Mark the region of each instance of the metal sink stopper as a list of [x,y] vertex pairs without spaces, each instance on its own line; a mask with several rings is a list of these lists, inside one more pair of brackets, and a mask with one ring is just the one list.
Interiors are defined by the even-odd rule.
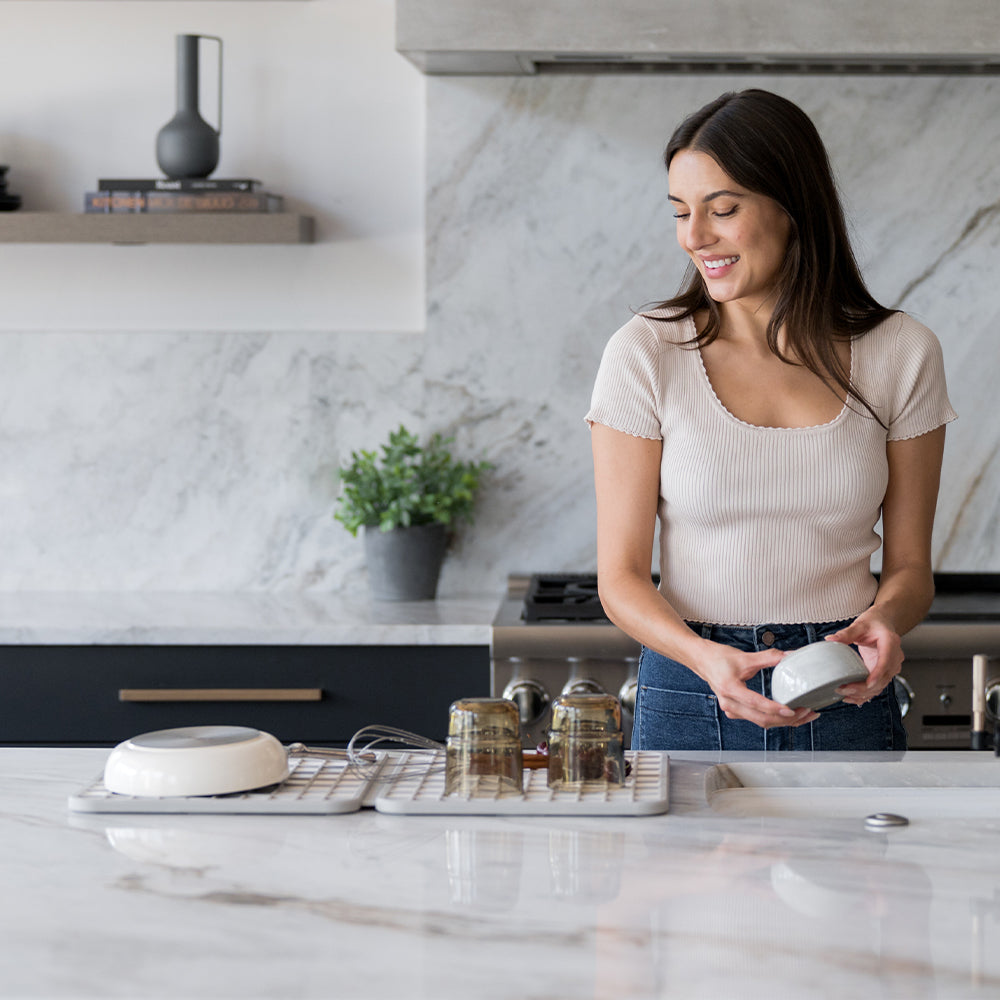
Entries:
[[865,825],[867,829],[874,830],[878,830],[905,826],[909,824],[909,820],[905,817],[901,815],[890,813],[876,813],[865,817]]

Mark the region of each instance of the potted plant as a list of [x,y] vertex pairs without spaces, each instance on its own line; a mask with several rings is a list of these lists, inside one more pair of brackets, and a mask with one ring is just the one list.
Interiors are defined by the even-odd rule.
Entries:
[[452,525],[461,520],[470,521],[482,475],[492,467],[491,462],[458,462],[448,449],[453,440],[435,432],[424,446],[402,425],[381,446],[381,454],[363,450],[351,452],[351,463],[338,472],[342,488],[334,516],[354,535],[364,526],[365,553],[373,596],[381,600],[433,600]]

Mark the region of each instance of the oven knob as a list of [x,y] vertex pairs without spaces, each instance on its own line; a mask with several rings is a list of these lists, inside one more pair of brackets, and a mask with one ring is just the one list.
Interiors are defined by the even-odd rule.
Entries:
[[518,678],[508,683],[503,692],[503,698],[513,701],[517,704],[521,724],[526,727],[537,723],[545,714],[550,704],[550,698],[544,687],[536,681]]
[[994,722],[1000,720],[1000,681],[996,680],[991,680],[986,687],[986,714]]
[[627,679],[622,686],[619,692],[619,699],[623,710],[634,717],[637,697],[638,680],[637,676],[632,676]]
[[946,692],[942,692],[939,697],[939,702],[943,707],[948,708],[952,703],[952,698],[950,694]]
[[586,678],[571,678],[563,687],[561,691],[561,695],[588,694],[605,694],[606,692],[603,686],[594,680]]
[[893,686],[897,701],[901,712],[901,716],[905,717],[908,713],[912,705],[914,694],[913,689],[902,675],[897,675],[893,680]]

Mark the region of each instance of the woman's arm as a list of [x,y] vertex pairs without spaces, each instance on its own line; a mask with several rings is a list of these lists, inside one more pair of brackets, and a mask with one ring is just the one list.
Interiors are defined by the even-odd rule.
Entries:
[[882,507],[883,556],[879,587],[873,605],[846,628],[828,638],[834,641],[857,644],[870,673],[867,683],[844,686],[845,702],[862,704],[884,689],[900,670],[903,660],[900,637],[924,619],[934,595],[931,554],[931,538],[943,456],[945,430],[943,426],[916,438],[888,442],[889,483]]
[[689,667],[710,685],[727,717],[747,719],[763,727],[798,725],[817,717],[807,709],[791,710],[747,688],[746,681],[764,667],[776,665],[784,654],[776,650],[747,654],[703,638],[690,629],[652,583],[651,568],[660,479],[661,441],[634,437],[594,423],[592,437],[597,505],[597,548],[599,591],[602,604],[611,620],[640,643]]

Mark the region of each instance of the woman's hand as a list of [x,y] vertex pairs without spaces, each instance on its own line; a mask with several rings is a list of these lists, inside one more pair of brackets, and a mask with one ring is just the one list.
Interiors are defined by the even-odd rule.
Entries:
[[903,660],[900,636],[879,614],[873,607],[857,617],[850,625],[827,637],[827,641],[834,641],[857,646],[869,674],[868,681],[850,684],[838,689],[846,703],[857,705],[865,704],[884,689],[900,671]]
[[709,685],[716,695],[720,707],[728,718],[747,720],[765,729],[776,727],[796,727],[815,720],[819,714],[807,708],[791,709],[765,697],[749,688],[746,682],[764,668],[776,666],[784,654],[775,649],[752,653],[743,652],[715,642],[706,641],[706,646],[694,669]]

